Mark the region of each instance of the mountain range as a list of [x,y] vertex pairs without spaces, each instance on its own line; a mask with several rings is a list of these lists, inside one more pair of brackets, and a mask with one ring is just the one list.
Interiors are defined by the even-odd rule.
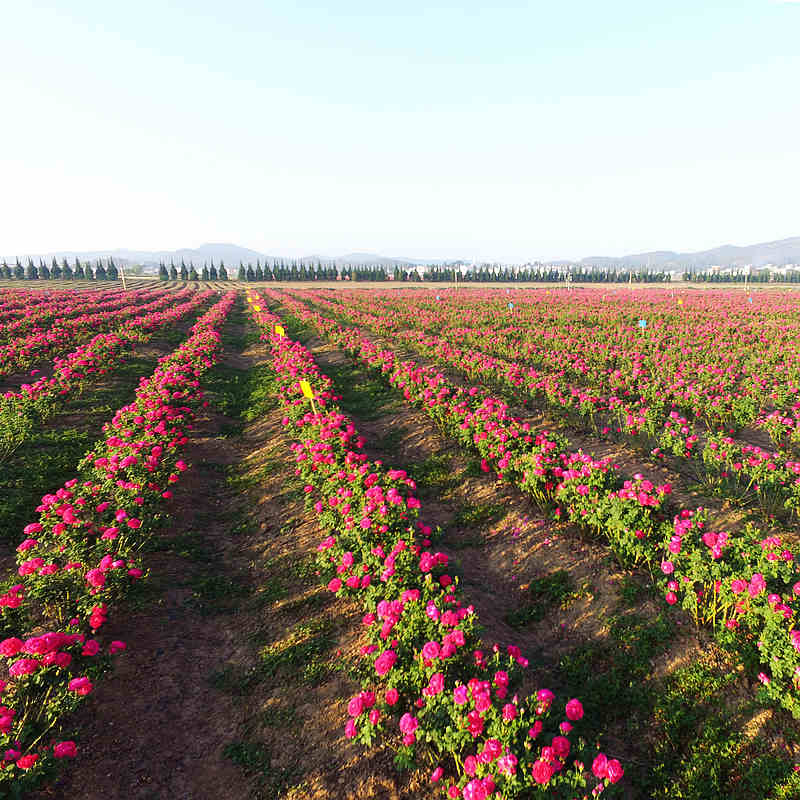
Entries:
[[650,267],[659,270],[698,268],[713,266],[742,267],[749,265],[760,267],[768,265],[782,266],[788,264],[800,264],[800,236],[786,239],[744,246],[725,245],[705,251],[680,253],[671,251],[657,251],[635,254],[619,257],[589,257],[581,260],[580,264],[604,268]]
[[[547,262],[557,264],[577,264],[607,269],[649,268],[657,270],[700,268],[718,265],[731,267],[800,264],[800,236],[746,246],[725,245],[705,251],[692,252],[657,251],[619,256],[595,256],[584,258],[577,262],[562,260]],[[216,265],[223,260],[228,267],[237,267],[239,263],[272,262],[280,258],[233,244],[221,243],[208,243],[196,248],[184,248],[172,251],[144,251],[124,249],[89,251],[62,251],[45,254],[27,254],[18,257],[24,262],[30,257],[37,261],[42,257],[49,263],[55,256],[59,261],[66,257],[70,262],[76,259],[94,261],[111,257],[123,265],[136,264],[152,267],[162,262],[179,264],[181,260],[199,265],[213,260]],[[309,255],[293,260],[307,264],[324,263],[381,265],[386,267],[395,266],[408,268],[420,265],[448,263],[445,259],[428,260],[386,256],[362,252],[354,252],[341,256]],[[15,260],[15,256],[5,257],[10,264]]]

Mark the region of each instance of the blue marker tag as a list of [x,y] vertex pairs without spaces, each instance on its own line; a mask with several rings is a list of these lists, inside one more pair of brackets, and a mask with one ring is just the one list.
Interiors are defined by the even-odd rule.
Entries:
[[753,303],[753,299],[752,297],[748,297],[748,302],[752,304]]
[[440,296],[438,295],[436,295],[436,300],[438,301],[440,300]]
[[647,327],[647,321],[644,319],[640,319],[638,323],[639,327],[643,329]]
[[509,302],[508,305],[509,310],[513,310],[514,305],[513,302]]

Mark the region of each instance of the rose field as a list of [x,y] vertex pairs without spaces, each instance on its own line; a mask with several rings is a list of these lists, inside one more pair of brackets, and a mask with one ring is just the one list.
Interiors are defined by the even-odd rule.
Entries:
[[278,282],[141,280],[83,286],[0,287],[0,798],[158,798],[381,798],[727,798],[800,799],[800,295],[789,290],[522,286],[361,288]]

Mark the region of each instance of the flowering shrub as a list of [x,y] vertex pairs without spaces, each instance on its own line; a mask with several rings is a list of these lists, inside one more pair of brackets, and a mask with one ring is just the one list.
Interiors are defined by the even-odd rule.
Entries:
[[[115,333],[100,333],[64,357],[55,359],[52,376],[40,378],[31,384],[23,384],[17,392],[9,391],[0,396],[0,460],[26,439],[35,426],[49,416],[65,396],[78,390],[89,384],[92,376],[105,374],[121,361],[124,354],[148,339],[150,335],[161,327],[176,321],[205,303],[213,292],[197,293],[186,301],[165,310],[154,311],[129,318]],[[148,307],[161,305],[160,300]],[[176,294],[172,301],[180,299]]]
[[155,291],[115,292],[115,300],[104,302],[91,292],[88,301],[80,301],[77,307],[72,305],[73,301],[65,304],[66,315],[52,318],[45,328],[27,324],[26,317],[0,331],[0,336],[7,339],[6,343],[0,345],[0,377],[27,369],[37,361],[68,349],[79,342],[89,339],[93,333],[111,329],[142,312],[163,309],[177,300],[183,300],[191,295],[191,290],[185,290],[178,295],[159,289]]
[[[587,306],[601,324],[611,306],[596,304],[596,294],[589,293],[573,298],[555,314],[559,335],[543,325],[541,307],[537,302],[527,319],[506,327],[497,325],[496,298],[477,292],[478,304],[435,304],[436,310],[421,303],[397,303],[394,296],[370,295],[370,307],[359,293],[336,294],[344,302],[331,302],[324,293],[314,292],[314,303],[396,341],[513,397],[546,402],[561,413],[603,435],[618,434],[659,459],[671,457],[702,479],[741,499],[759,503],[768,513],[794,515],[799,507],[786,473],[796,458],[789,452],[771,454],[780,471],[770,483],[760,482],[758,466],[748,458],[733,458],[749,487],[743,498],[726,478],[724,465],[704,452],[703,441],[718,432],[726,435],[753,423],[773,431],[784,428],[788,437],[794,429],[792,411],[766,413],[763,407],[796,401],[797,388],[783,377],[794,369],[784,347],[768,357],[751,358],[749,345],[776,346],[758,330],[740,342],[722,344],[741,350],[736,362],[752,361],[751,368],[763,372],[767,361],[779,358],[770,377],[750,377],[727,364],[724,369],[715,367],[718,340],[692,342],[688,332],[680,330],[681,319],[669,313],[662,328],[648,327],[647,352],[642,352],[643,337],[623,328],[614,336],[611,348],[593,326],[571,326],[575,307]],[[665,302],[661,293],[646,296],[647,310],[633,317],[649,316]],[[785,295],[770,298],[776,309],[788,310]],[[694,329],[700,309],[694,307],[689,318]],[[788,445],[793,441],[780,434],[774,441]],[[737,448],[747,454],[750,446],[739,442]],[[783,329],[780,342],[791,344]],[[626,315],[631,314],[628,300],[623,308]],[[475,327],[464,327],[471,316]],[[691,354],[694,367],[685,364]],[[749,308],[747,326],[753,325]]]
[[204,402],[198,379],[214,363],[221,347],[218,329],[236,299],[230,292],[198,320],[189,339],[161,361],[152,376],[141,379],[133,403],[119,410],[103,428],[103,437],[78,465],[78,475],[51,494],[45,495],[37,509],[40,518],[24,527],[24,539],[17,548],[18,574],[3,586],[0,607],[3,636],[0,653],[8,663],[8,681],[0,681],[4,704],[0,710],[0,750],[3,754],[0,783],[10,783],[17,793],[55,760],[76,755],[74,740],[54,741],[54,734],[67,714],[91,691],[113,655],[126,649],[122,641],[104,641],[100,632],[115,604],[144,573],[138,555],[143,539],[155,529],[157,508],[171,496],[171,486],[188,466],[178,456],[198,409]]
[[[796,555],[776,537],[766,538],[750,524],[737,532],[705,532],[704,510],[673,509],[669,503],[671,485],[656,485],[640,474],[628,479],[609,461],[598,461],[583,453],[557,452],[566,439],[549,448],[550,437],[524,435],[524,424],[507,414],[507,407],[481,386],[461,387],[430,367],[421,367],[410,361],[397,362],[392,349],[380,348],[358,329],[344,328],[282,293],[270,293],[303,319],[366,364],[378,369],[405,397],[451,431],[483,457],[482,464],[526,490],[542,505],[549,503],[556,517],[565,517],[605,538],[622,562],[647,564],[668,605],[681,601],[697,622],[713,625],[721,639],[761,672],[759,696],[784,707],[800,718],[800,634],[795,633],[793,604],[800,586],[794,582]],[[764,579],[766,601],[733,605],[715,581],[742,581],[749,586],[754,574]],[[486,427],[464,439],[461,424],[477,420]],[[497,408],[503,413],[475,416],[470,409]],[[684,536],[687,521],[704,536]]]
[[[298,343],[270,332],[279,319],[263,309],[264,301],[254,294],[249,296],[251,311],[273,351],[273,366],[285,411],[284,424],[291,430],[297,473],[306,483],[306,499],[329,532],[318,547],[320,571],[331,592],[360,599],[364,606],[364,637],[359,668],[363,689],[349,701],[345,735],[368,744],[386,730],[401,737],[396,760],[404,766],[426,751],[445,762],[434,769],[430,779],[451,797],[478,798],[528,796],[533,788],[570,799],[591,784],[595,793],[619,781],[624,771],[618,762],[599,753],[590,772],[583,761],[584,742],[569,735],[584,713],[578,699],[560,705],[546,688],[525,699],[513,693],[517,672],[528,663],[515,645],[485,653],[480,649],[475,609],[465,602],[458,580],[448,569],[447,555],[429,549],[431,529],[417,518],[421,503],[414,495],[415,485],[406,473],[368,460],[354,426],[338,409],[329,378],[321,374],[308,351]],[[302,379],[312,385],[317,411],[311,410],[299,387]]]

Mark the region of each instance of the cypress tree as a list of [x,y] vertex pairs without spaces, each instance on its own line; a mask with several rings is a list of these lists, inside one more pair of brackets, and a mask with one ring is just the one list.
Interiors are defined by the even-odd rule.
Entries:
[[95,281],[104,281],[108,279],[108,276],[105,268],[102,262],[102,260],[98,260],[97,266],[95,270]]
[[246,280],[251,282],[255,280],[255,273],[251,264],[248,264],[246,270]]
[[109,258],[109,263],[107,271],[107,276],[109,280],[115,281],[119,279],[119,276],[117,268],[113,261],[113,258]]
[[204,265],[201,272],[201,280],[205,281],[209,281],[210,277],[209,271],[208,267],[204,264]]
[[27,268],[26,266],[25,276],[27,280],[37,280],[39,276],[37,268],[31,259],[29,257]]
[[163,281],[167,281],[169,279],[169,275],[165,266],[163,262],[160,262],[159,267],[159,280]]
[[219,273],[219,279],[222,281],[228,281],[228,274],[223,262],[220,262]]
[[209,270],[209,277],[211,281],[215,281],[218,280],[218,273],[216,268],[213,264],[213,261]]
[[185,264],[182,259],[181,262],[179,273],[181,280],[186,281],[189,279],[189,273]]
[[241,260],[238,271],[237,280],[243,282],[247,280],[246,270]]
[[172,261],[169,271],[170,281],[178,281],[178,273],[177,269]]

